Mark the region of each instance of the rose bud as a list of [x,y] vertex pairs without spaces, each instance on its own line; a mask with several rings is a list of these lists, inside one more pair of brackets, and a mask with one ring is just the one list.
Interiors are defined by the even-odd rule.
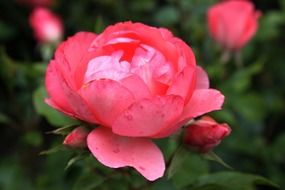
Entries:
[[225,123],[220,124],[215,121],[215,120],[208,116],[205,116],[200,119],[189,125],[185,130],[184,142],[193,149],[203,153],[209,152],[211,150],[219,144],[220,144],[221,140],[227,136],[231,133],[231,130],[229,126]]
[[54,59],[50,61],[47,69],[45,83],[49,97],[45,101],[52,107],[72,117],[98,126],[89,133],[87,140],[87,146],[95,158],[103,164],[112,168],[117,168],[129,166],[134,168],[146,178],[153,181],[163,176],[165,169],[163,154],[152,140],[170,136],[178,130],[188,121],[198,116],[221,108],[225,97],[217,90],[209,88],[209,80],[206,72],[196,64],[194,53],[188,45],[180,39],[176,37],[167,29],[148,26],[141,23],[124,22],[107,27],[100,35],[88,32],[79,32],[58,46]]
[[69,147],[74,148],[85,148],[86,146],[86,144],[87,136],[89,132],[86,128],[82,127],[77,127],[65,137],[63,144]]
[[61,19],[47,8],[35,8],[30,16],[30,24],[32,28],[34,31],[35,38],[40,42],[45,43],[49,42],[50,43],[54,43],[59,42],[62,37],[63,33],[63,27]]
[[231,1],[227,1],[221,2],[211,7],[208,11],[208,26],[210,34],[214,40],[218,42],[222,47],[230,51],[236,51],[243,47],[255,34],[257,30],[258,26],[258,20],[261,14],[260,11],[256,11],[254,8],[254,4],[251,1],[233,0]]

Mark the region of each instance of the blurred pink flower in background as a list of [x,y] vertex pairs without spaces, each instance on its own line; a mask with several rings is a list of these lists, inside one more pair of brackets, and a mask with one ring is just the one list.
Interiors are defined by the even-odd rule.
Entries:
[[20,4],[22,4],[32,7],[36,7],[41,6],[48,7],[52,5],[54,1],[52,0],[18,0],[16,1]]
[[59,17],[49,10],[50,9],[39,7],[41,8],[35,8],[31,14],[30,17],[30,24],[34,32],[35,38],[40,42],[44,42],[44,43],[48,42],[53,43],[59,42],[62,37],[63,33],[63,25],[61,20],[60,17]]
[[200,152],[205,153],[211,150],[219,144],[222,140],[224,138],[230,134],[231,130],[229,126],[225,123],[221,124],[217,123],[215,120],[208,116],[205,116],[191,124],[186,128],[185,133],[184,139],[185,143],[191,147],[192,148]]
[[208,11],[208,26],[210,34],[222,47],[231,51],[236,51],[243,47],[255,34],[258,28],[258,20],[261,14],[260,11],[255,11],[254,5],[251,1],[239,0],[233,0],[229,1],[225,1],[217,4],[211,7]]
[[219,91],[209,88],[209,81],[206,72],[196,65],[195,57],[190,47],[180,39],[173,36],[171,32],[164,28],[151,27],[140,23],[125,22],[110,26],[100,34],[85,32],[78,33],[61,44],[56,51],[54,59],[50,61],[46,74],[46,86],[49,97],[46,101],[52,107],[72,117],[91,123],[101,125],[90,132],[87,138],[87,146],[94,156],[103,164],[112,168],[131,166],[149,180],[154,180],[164,175],[165,165],[162,153],[151,139],[164,138],[174,133],[184,124],[191,119],[214,110],[219,110],[223,103],[224,97]]

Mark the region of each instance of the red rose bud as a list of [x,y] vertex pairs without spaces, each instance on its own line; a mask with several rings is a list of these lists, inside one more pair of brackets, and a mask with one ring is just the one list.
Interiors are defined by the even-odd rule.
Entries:
[[87,136],[89,132],[83,127],[76,127],[72,132],[68,134],[64,140],[63,144],[72,148],[85,148],[86,146],[86,142]]
[[210,117],[209,116],[205,116],[191,124],[186,128],[184,140],[187,145],[200,152],[205,153],[211,150],[220,143],[222,139],[229,135],[231,131],[230,127],[225,123],[220,124],[218,123]]
[[47,42],[54,43],[60,41],[61,38],[63,34],[63,27],[61,19],[47,8],[35,8],[30,17],[30,24],[33,30],[34,30],[34,34],[36,39],[41,42]]

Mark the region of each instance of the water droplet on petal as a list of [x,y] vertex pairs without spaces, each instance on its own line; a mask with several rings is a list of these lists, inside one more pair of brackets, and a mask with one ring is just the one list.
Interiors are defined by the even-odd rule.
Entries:
[[141,166],[139,166],[139,169],[144,170],[145,170],[145,168]]
[[133,116],[131,115],[126,115],[126,117],[125,115],[126,119],[130,121],[133,120]]
[[117,148],[112,151],[115,153],[119,153],[120,152],[119,148]]

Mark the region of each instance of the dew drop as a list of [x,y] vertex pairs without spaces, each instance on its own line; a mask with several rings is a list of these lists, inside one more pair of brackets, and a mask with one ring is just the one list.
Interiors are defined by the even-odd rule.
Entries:
[[126,119],[130,121],[133,120],[133,116],[131,115],[126,115],[126,117],[125,115]]
[[119,148],[117,148],[112,151],[115,153],[119,153],[120,152]]
[[141,166],[139,166],[139,169],[144,170],[145,170],[145,168]]

